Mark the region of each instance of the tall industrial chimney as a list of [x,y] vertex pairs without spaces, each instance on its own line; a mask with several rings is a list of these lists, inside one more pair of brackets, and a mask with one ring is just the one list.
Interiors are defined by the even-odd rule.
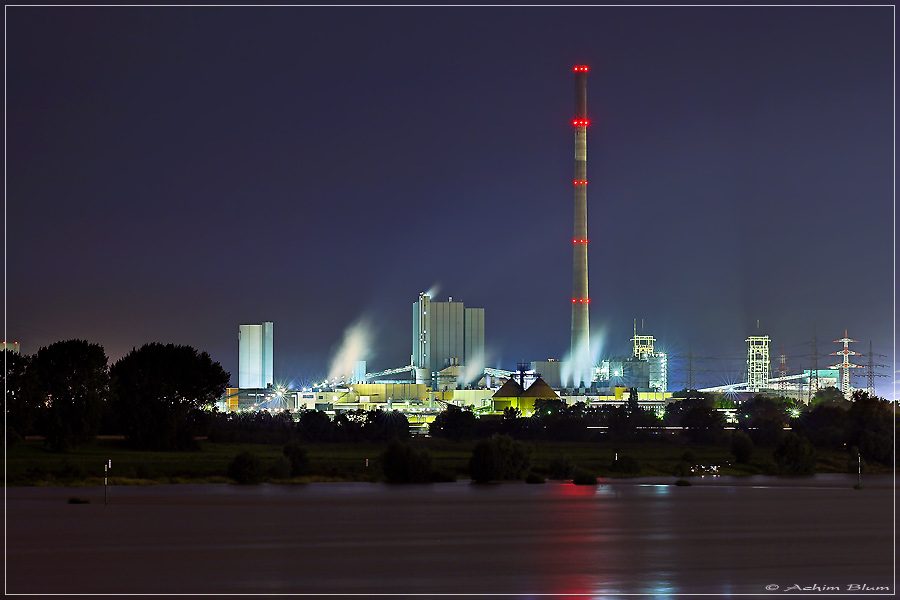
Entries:
[[572,123],[575,131],[574,223],[573,250],[573,282],[570,359],[573,363],[574,386],[589,385],[592,380],[592,371],[589,334],[589,307],[587,251],[588,244],[587,221],[587,130],[589,123],[586,111],[586,80],[588,67],[583,65],[574,66],[575,78],[575,115]]

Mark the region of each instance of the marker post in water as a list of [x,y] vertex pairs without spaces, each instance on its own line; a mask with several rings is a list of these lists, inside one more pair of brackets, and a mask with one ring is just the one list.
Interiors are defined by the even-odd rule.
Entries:
[[104,464],[104,505],[107,505],[108,495],[108,472],[111,467],[111,459],[109,459],[108,463]]

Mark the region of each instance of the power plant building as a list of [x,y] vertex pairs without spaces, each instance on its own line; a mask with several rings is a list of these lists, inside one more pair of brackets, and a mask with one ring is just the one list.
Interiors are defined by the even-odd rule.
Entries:
[[273,369],[273,322],[265,322],[261,324],[252,324],[240,325],[239,334],[239,388],[245,388],[263,389],[270,385],[274,384]]
[[462,372],[474,373],[483,369],[484,353],[484,308],[466,308],[463,302],[458,301],[454,302],[451,296],[446,303],[433,301],[424,291],[413,305],[413,332],[411,361],[416,373],[416,382],[435,385],[437,373],[451,366],[467,367]]

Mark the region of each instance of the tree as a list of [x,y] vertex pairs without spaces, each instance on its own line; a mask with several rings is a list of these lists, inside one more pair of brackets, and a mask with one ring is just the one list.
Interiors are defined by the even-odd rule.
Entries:
[[748,464],[754,449],[752,439],[743,431],[735,431],[732,436],[731,441],[731,451],[737,463]]
[[795,475],[806,475],[815,473],[816,454],[814,449],[807,439],[799,436],[792,432],[787,432],[780,437],[774,452],[773,457],[778,468],[780,474]]
[[300,412],[296,425],[298,435],[302,440],[312,442],[327,442],[332,441],[334,434],[334,425],[332,421],[326,413],[322,411],[308,409]]
[[388,412],[381,410],[372,410],[367,413],[366,418],[363,424],[363,434],[366,440],[371,441],[387,441],[393,439],[407,439],[410,435],[408,418],[402,413],[395,410]]
[[429,426],[429,433],[432,437],[441,438],[448,438],[456,441],[469,440],[474,436],[477,422],[477,418],[472,411],[470,407],[460,408],[453,405],[448,405],[446,409],[441,412]]
[[569,406],[564,401],[557,399],[536,399],[534,410],[534,418],[538,419],[548,439],[563,441],[584,441],[587,437],[587,422],[585,416],[586,406],[584,402],[579,402]]
[[231,376],[217,362],[213,362],[208,354],[183,345],[151,343],[132,351],[113,365],[110,371],[115,407],[126,439],[132,446],[143,449],[178,449],[192,446],[198,423],[195,418],[195,412],[211,404],[224,393]]
[[333,421],[334,435],[336,441],[347,442],[357,442],[363,440],[363,428],[367,418],[367,411],[360,408],[336,414]]
[[3,375],[3,385],[6,392],[3,408],[6,413],[7,439],[8,443],[13,443],[28,434],[34,428],[35,408],[26,394],[26,376],[30,361],[30,356],[15,353],[8,351],[3,351],[3,357],[5,368]]
[[877,461],[887,465],[892,463],[894,446],[893,441],[894,432],[897,422],[892,403],[877,397],[871,397],[865,390],[856,390],[852,396],[852,404],[847,413],[849,422],[847,428],[847,443],[858,447],[863,458],[870,461]]
[[27,371],[26,387],[29,405],[36,407],[37,428],[51,448],[62,451],[94,438],[99,429],[104,402],[109,390],[109,373],[106,355],[102,347],[83,340],[69,340],[55,343],[41,349],[35,354]]
[[751,400],[741,405],[738,412],[739,420],[742,427],[747,428],[750,436],[757,445],[770,446],[775,444],[784,430],[788,417],[784,406],[774,399],[758,395]]
[[240,484],[255,484],[260,482],[262,478],[262,463],[258,456],[248,451],[243,451],[234,457],[228,467],[228,476]]
[[283,455],[289,460],[290,466],[290,476],[294,477],[304,475],[309,471],[310,463],[306,449],[302,447],[298,441],[292,440],[283,447]]
[[815,406],[812,410],[804,411],[801,418],[792,423],[792,429],[805,436],[817,447],[840,449],[844,447],[848,417],[847,410],[836,403],[823,402]]
[[820,404],[831,404],[844,407],[849,407],[849,402],[845,399],[841,390],[833,386],[829,386],[824,388],[817,390],[810,402],[810,405],[814,406]]
[[703,443],[710,443],[715,441],[719,436],[723,430],[724,424],[724,418],[721,412],[708,406],[702,405],[697,405],[690,408],[682,414],[680,424],[684,429],[685,434],[694,442]]
[[474,448],[469,463],[469,472],[472,479],[477,482],[486,482],[494,480],[510,480],[521,479],[530,467],[532,448],[507,436],[497,436],[496,438],[479,441]]
[[431,454],[425,450],[418,450],[405,443],[392,439],[381,456],[382,467],[387,480],[392,483],[423,483],[431,480],[433,472]]

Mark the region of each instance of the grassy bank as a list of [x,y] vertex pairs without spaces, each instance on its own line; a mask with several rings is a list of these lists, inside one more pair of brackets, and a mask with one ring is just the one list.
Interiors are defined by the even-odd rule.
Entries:
[[[100,439],[66,453],[49,451],[40,440],[26,440],[9,447],[6,462],[8,485],[102,485],[104,462],[112,460],[111,478],[114,485],[196,482],[226,482],[228,464],[236,454],[246,450],[260,456],[264,466],[273,465],[282,452],[281,446],[258,444],[225,444],[200,441],[198,450],[173,452],[136,451],[127,448],[121,440]],[[707,466],[718,465],[718,474],[731,475],[772,474],[771,448],[757,448],[749,464],[737,465],[727,449],[715,446],[685,445],[673,439],[648,442],[614,443],[531,442],[533,470],[545,476],[549,474],[549,462],[555,458],[567,457],[576,465],[603,477],[622,477],[609,468],[614,456],[631,456],[641,469],[630,476],[674,476],[687,451],[693,455],[691,465]],[[379,481],[382,477],[378,458],[386,445],[377,443],[349,443],[345,444],[305,444],[310,460],[311,473],[291,481]],[[418,437],[410,443],[431,452],[436,469],[459,478],[468,478],[467,465],[475,442],[456,442]],[[818,472],[846,472],[848,462],[844,452],[818,450]],[[870,465],[867,472],[890,472],[890,468]]]

